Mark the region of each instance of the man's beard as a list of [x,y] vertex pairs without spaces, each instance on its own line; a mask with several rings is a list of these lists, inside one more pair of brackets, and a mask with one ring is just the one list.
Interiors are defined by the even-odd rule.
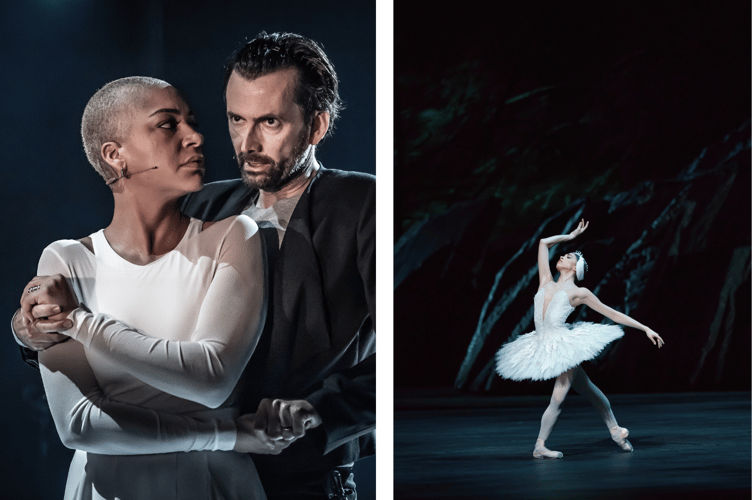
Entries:
[[[276,192],[306,171],[305,165],[311,161],[308,153],[308,130],[304,129],[298,137],[291,155],[282,158],[277,162],[265,155],[258,153],[251,153],[239,152],[236,157],[243,181],[248,187],[269,192]],[[245,170],[243,165],[247,162],[269,165],[266,169],[259,173],[251,173]]]

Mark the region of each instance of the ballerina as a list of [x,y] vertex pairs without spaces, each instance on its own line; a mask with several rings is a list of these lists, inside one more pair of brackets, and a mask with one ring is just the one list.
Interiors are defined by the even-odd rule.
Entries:
[[515,380],[545,380],[556,378],[554,389],[550,402],[542,417],[540,431],[532,454],[536,458],[563,458],[563,453],[546,449],[545,442],[553,428],[561,411],[560,407],[571,387],[589,400],[600,414],[609,430],[612,438],[623,450],[630,452],[634,449],[627,439],[629,433],[626,428],[619,427],[606,397],[591,381],[580,366],[582,362],[593,358],[609,343],[623,336],[623,332],[620,326],[581,322],[570,325],[564,322],[577,305],[585,305],[606,317],[619,324],[643,330],[652,343],[660,348],[665,343],[657,333],[626,315],[605,305],[588,289],[575,285],[575,279],[582,281],[587,266],[584,258],[579,251],[562,255],[555,266],[560,275],[555,282],[549,266],[549,248],[558,243],[574,239],[585,231],[589,224],[583,219],[571,233],[540,239],[538,253],[539,287],[534,299],[534,313],[535,331],[526,334],[503,346],[497,354],[497,372],[504,378]]

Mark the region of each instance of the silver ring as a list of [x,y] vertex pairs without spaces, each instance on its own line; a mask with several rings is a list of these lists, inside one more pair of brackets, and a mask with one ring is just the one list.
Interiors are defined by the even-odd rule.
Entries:
[[292,427],[281,427],[281,430],[284,431],[292,431]]
[[41,285],[36,285],[31,287],[27,290],[27,294],[30,294],[35,291],[41,288]]

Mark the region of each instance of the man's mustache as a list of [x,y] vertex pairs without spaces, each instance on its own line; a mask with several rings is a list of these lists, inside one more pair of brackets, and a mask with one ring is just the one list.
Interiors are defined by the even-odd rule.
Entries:
[[273,165],[275,164],[274,160],[264,155],[257,153],[246,153],[242,152],[237,155],[238,164],[242,167],[245,163],[249,163],[266,164]]

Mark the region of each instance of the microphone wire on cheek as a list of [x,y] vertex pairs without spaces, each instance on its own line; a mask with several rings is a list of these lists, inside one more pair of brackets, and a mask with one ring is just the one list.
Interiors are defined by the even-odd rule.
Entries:
[[158,168],[158,166],[153,167],[149,168],[139,171],[132,173],[127,173],[125,167],[122,166],[120,176],[114,178],[106,181],[106,185],[110,185],[116,182],[121,179],[125,178],[129,178],[134,175],[148,171],[153,170]]

